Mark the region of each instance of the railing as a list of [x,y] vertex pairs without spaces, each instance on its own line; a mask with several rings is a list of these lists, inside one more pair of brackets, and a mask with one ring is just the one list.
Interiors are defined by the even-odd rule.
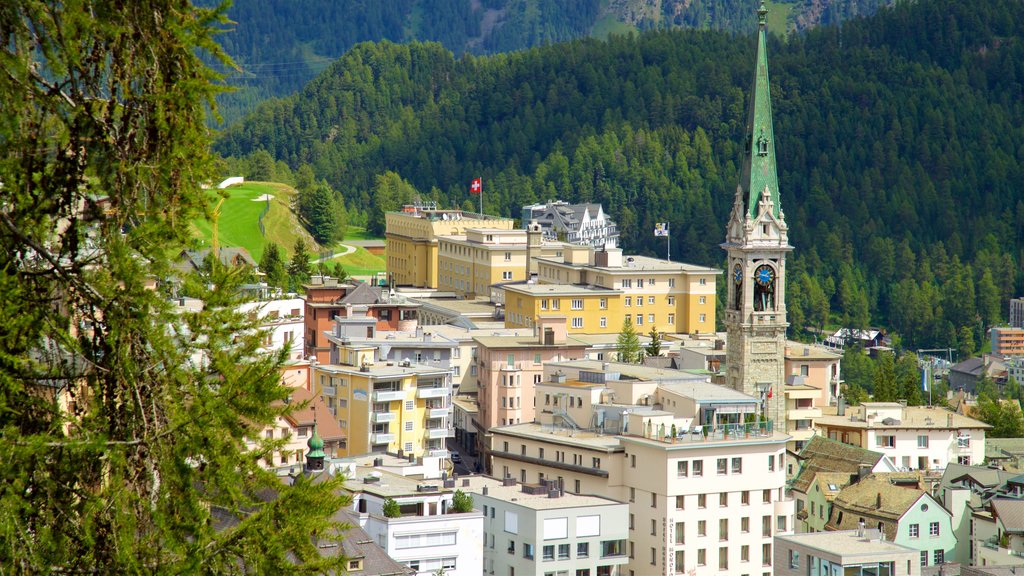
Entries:
[[431,419],[447,417],[451,411],[451,407],[446,407],[442,408],[432,408],[428,410],[427,417]]
[[387,444],[392,442],[396,439],[396,435],[392,433],[372,433],[371,436],[371,444]]
[[373,398],[375,402],[401,401],[405,399],[405,391],[401,390],[383,390],[379,391],[374,391]]
[[437,388],[418,388],[416,396],[418,398],[442,398],[448,395],[448,388],[439,387]]
[[326,396],[332,396],[330,397],[336,396],[336,387],[332,386],[325,385],[321,387],[322,389],[322,394]]
[[386,423],[394,421],[397,419],[397,414],[390,412],[374,412],[371,416],[371,423]]
[[438,428],[436,429],[427,429],[427,438],[431,439],[446,438],[453,434],[449,429],[445,428]]
[[677,430],[675,440],[671,436],[670,431],[666,431],[664,437],[659,438],[660,429],[651,431],[649,435],[645,432],[645,437],[670,443],[683,442],[729,441],[772,436],[775,424],[771,421],[697,426],[690,429]]

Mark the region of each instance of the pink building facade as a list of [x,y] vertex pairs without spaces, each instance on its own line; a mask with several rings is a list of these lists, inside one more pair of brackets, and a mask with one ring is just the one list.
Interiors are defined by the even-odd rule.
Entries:
[[535,336],[496,336],[475,338],[479,381],[477,426],[478,450],[485,451],[488,446],[487,431],[494,427],[535,421],[535,385],[543,380],[545,363],[585,358],[587,344],[567,336],[566,317],[546,317],[538,319],[537,332]]

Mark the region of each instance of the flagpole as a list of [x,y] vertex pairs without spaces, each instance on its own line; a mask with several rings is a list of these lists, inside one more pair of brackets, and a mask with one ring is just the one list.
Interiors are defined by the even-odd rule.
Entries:
[[670,222],[666,222],[666,230],[667,234],[666,235],[667,257],[667,261],[671,262],[671,252],[670,254],[671,247],[671,243],[670,239],[671,237],[670,226]]
[[481,178],[480,192],[479,190],[480,202],[480,214],[482,218],[484,214],[483,203],[483,193],[482,184],[482,180]]

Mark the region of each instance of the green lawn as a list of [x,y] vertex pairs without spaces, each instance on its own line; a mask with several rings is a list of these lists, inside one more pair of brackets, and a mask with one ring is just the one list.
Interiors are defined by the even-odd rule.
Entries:
[[596,22],[591,30],[591,36],[600,39],[607,39],[611,34],[620,35],[625,35],[631,32],[635,32],[636,28],[628,24],[618,21],[612,14],[608,14]]
[[[304,237],[311,252],[319,251],[319,247],[298,223],[290,207],[295,190],[283,184],[260,182],[247,182],[241,185],[222,190],[209,190],[211,206],[216,206],[220,193],[230,194],[221,204],[218,231],[220,247],[245,247],[257,262],[261,258],[265,245],[269,242],[276,242],[286,253],[290,253],[298,236]],[[193,226],[204,247],[212,246],[212,223],[204,219],[193,221]],[[258,223],[260,214],[267,205],[267,201],[256,201],[255,199],[269,194],[274,197],[270,202],[270,209],[264,218],[266,237],[261,234]]]
[[372,275],[378,272],[384,271],[386,267],[385,259],[383,257],[374,255],[370,253],[362,247],[355,247],[355,251],[349,254],[331,260],[332,263],[341,263],[350,275],[356,276],[365,275]]
[[356,240],[377,240],[382,238],[370,235],[365,228],[362,227],[349,225],[346,229],[345,237],[345,241]]
[[782,36],[786,36],[790,29],[789,17],[795,7],[795,3],[767,0],[765,4],[768,11],[768,30],[775,34]]

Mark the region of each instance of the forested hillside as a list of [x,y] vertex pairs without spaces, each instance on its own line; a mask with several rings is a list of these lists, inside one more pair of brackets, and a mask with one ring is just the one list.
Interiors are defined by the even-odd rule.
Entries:
[[[735,31],[753,31],[755,0],[370,0],[237,0],[227,12],[233,22],[218,39],[241,68],[228,72],[228,81],[237,90],[220,96],[222,114],[229,120],[235,119],[264,99],[294,93],[353,45],[366,41],[437,41],[454,53],[494,54],[579,38],[671,26],[693,27]],[[780,21],[797,30],[858,15],[869,14],[893,0],[783,0],[777,3]],[[198,0],[209,5],[215,0]]]
[[[471,177],[483,176],[487,211],[516,216],[522,204],[548,198],[603,202],[624,229],[627,249],[664,255],[664,246],[647,233],[656,221],[670,220],[675,234],[672,254],[697,263],[719,264],[724,256],[718,247],[735,188],[746,95],[753,72],[753,37],[706,31],[655,31],[605,42],[587,39],[498,56],[457,58],[438,44],[363,44],[350,51],[294,97],[268,102],[221,137],[220,152],[238,157],[262,148],[294,169],[306,163],[344,197],[350,211],[367,213],[371,230],[382,226],[381,211],[396,206],[412,193],[398,175],[423,195],[448,204],[469,204],[465,187]],[[897,329],[908,345],[949,345],[972,351],[983,336],[983,326],[1005,315],[1005,300],[1020,287],[1024,223],[1024,29],[1024,4],[1017,0],[924,0],[903,4],[838,28],[818,29],[769,44],[782,201],[796,251],[789,271],[788,300],[794,326],[881,324]]]

